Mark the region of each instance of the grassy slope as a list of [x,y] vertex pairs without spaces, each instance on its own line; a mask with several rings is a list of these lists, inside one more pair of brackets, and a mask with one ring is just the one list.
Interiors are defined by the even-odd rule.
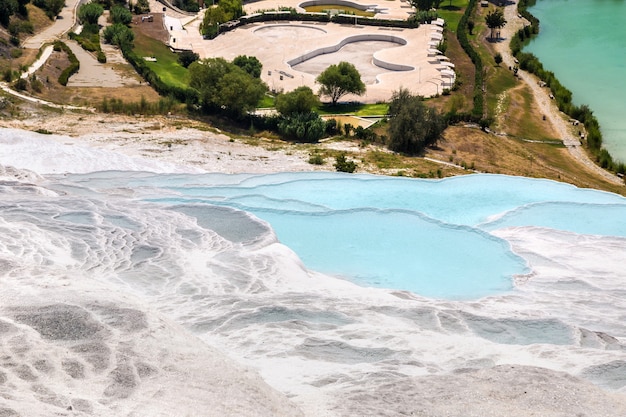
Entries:
[[181,65],[178,61],[178,56],[165,45],[161,42],[145,35],[135,30],[134,50],[139,57],[151,57],[156,58],[156,62],[146,62],[149,67],[158,74],[162,81],[169,85],[180,87],[187,87],[189,80],[188,70]]

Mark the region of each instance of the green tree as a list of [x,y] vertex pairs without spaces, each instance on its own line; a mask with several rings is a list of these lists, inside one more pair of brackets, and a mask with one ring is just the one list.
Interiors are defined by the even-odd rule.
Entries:
[[467,23],[467,28],[470,35],[474,34],[473,33],[473,30],[475,26],[475,24],[473,20],[468,20]]
[[227,21],[226,15],[223,9],[218,6],[210,7],[206,10],[204,15],[203,20],[200,26],[200,31],[203,36],[210,38],[214,38],[219,32],[219,24],[223,23]]
[[190,86],[199,92],[199,98],[201,105],[207,109],[218,109],[220,105],[219,98],[218,84],[220,79],[229,71],[229,62],[222,58],[210,58],[192,63],[189,67]]
[[256,57],[252,56],[240,55],[233,60],[233,64],[234,64],[241,68],[245,71],[252,76],[256,78],[260,78],[262,69],[262,64]]
[[179,8],[186,11],[190,12],[194,12],[194,13],[199,11],[199,5],[197,1],[195,0],[174,0],[174,5]]
[[82,5],[78,11],[78,16],[80,21],[84,24],[97,25],[99,17],[103,14],[104,8],[98,3],[91,2]]
[[54,19],[62,10],[65,4],[65,0],[33,0],[32,3],[46,12],[46,14],[50,19]]
[[17,0],[18,5],[16,13],[26,19],[28,18],[28,11],[26,7],[27,4],[30,3],[30,0]]
[[204,37],[213,38],[219,34],[219,25],[225,22],[239,18],[243,15],[243,11],[242,0],[219,0],[218,4],[215,6],[207,8],[204,14],[203,21],[200,26],[200,31]]
[[267,90],[267,86],[259,79],[253,77],[237,66],[221,58],[210,58],[192,63],[189,67],[190,86],[198,91],[200,102],[205,110],[215,110],[222,109],[237,117],[241,116],[255,108]]
[[148,0],[138,0],[133,6],[133,10],[135,14],[145,14],[150,12],[150,8]]
[[103,32],[103,36],[106,42],[111,44],[116,45],[121,49],[132,48],[133,43],[134,39],[134,33],[125,25],[118,23],[112,25],[105,28]]
[[502,10],[498,9],[494,9],[486,15],[485,20],[487,25],[490,30],[490,37],[493,41],[494,37],[494,30],[504,27],[507,22],[504,17]]
[[132,21],[132,13],[125,7],[118,5],[116,5],[111,8],[111,19],[113,24],[117,23],[125,25],[129,25]]
[[233,65],[231,71],[222,78],[218,84],[220,92],[219,96],[221,104],[227,112],[234,116],[239,117],[255,109],[267,90],[267,86],[259,79],[251,76],[238,67]]
[[5,27],[9,26],[10,18],[17,10],[18,4],[16,0],[0,0],[0,24]]
[[499,52],[495,54],[494,59],[495,62],[497,66],[500,66],[501,62],[502,64],[503,59],[502,55]]
[[348,94],[362,95],[366,90],[365,84],[361,80],[360,74],[353,64],[343,61],[338,64],[330,66],[315,79],[321,86],[319,91],[320,95],[330,96],[333,105],[335,105],[340,98]]
[[194,52],[190,50],[185,50],[178,54],[178,60],[181,65],[186,68],[188,68],[191,64],[199,59],[199,54]]
[[319,100],[309,86],[301,86],[290,92],[278,95],[276,98],[275,103],[276,110],[282,115],[287,117],[297,113],[310,113],[312,109],[319,105]]
[[438,113],[436,109],[425,106],[422,96],[414,96],[406,89],[402,88],[393,93],[389,108],[389,126],[388,130],[389,148],[395,151],[415,155],[422,153],[425,147],[433,145],[437,142],[447,125],[445,118]]
[[224,11],[227,21],[237,19],[243,15],[243,5],[242,0],[219,0],[218,5]]
[[427,11],[431,9],[432,8],[439,8],[440,4],[441,4],[442,0],[410,0],[410,4],[417,9],[421,11]]

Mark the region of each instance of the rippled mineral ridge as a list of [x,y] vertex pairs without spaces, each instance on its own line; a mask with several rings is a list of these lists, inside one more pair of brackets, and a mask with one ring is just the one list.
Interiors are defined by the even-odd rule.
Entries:
[[[620,233],[621,221],[607,232],[603,223],[584,225],[591,229],[569,230],[563,216],[586,216],[591,223],[594,213],[607,218],[622,209],[620,197],[590,192],[600,211],[590,212],[589,191],[567,188],[582,201],[556,203],[532,205],[473,222],[482,232],[507,243],[514,254],[524,260],[529,271],[514,278],[510,289],[473,299],[429,298],[404,290],[361,286],[307,269],[291,249],[279,242],[270,224],[233,208],[188,201],[178,205],[155,200],[181,197],[181,177],[187,185],[191,177],[117,172],[42,177],[26,170],[2,167],[0,190],[0,416],[173,416],[374,416],[626,416],[625,290],[626,239]],[[555,195],[563,192],[563,185],[518,179],[519,194],[545,187]],[[83,150],[70,166],[75,170],[94,163]],[[536,208],[559,214],[547,224],[537,223]],[[123,158],[111,155],[110,168],[129,169]],[[72,159],[73,147],[59,147],[65,162]],[[241,177],[220,177],[219,183],[239,184]],[[131,169],[150,169],[135,159]],[[98,153],[97,163],[107,164],[106,154]],[[474,187],[485,178],[466,179]],[[158,178],[159,189],[148,186]]]

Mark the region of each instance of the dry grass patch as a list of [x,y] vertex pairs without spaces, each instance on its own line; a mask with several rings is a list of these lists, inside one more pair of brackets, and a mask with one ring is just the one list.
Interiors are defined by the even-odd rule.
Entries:
[[624,195],[626,191],[623,186],[617,186],[608,182],[604,178],[582,165],[571,156],[566,148],[558,142],[546,143],[530,142],[506,136],[498,136],[486,133],[476,128],[469,128],[458,126],[452,126],[445,131],[444,136],[436,149],[429,149],[426,156],[445,162],[467,167],[480,172],[522,176],[550,179],[568,183],[585,188],[594,188],[617,193]]
[[37,96],[45,100],[57,103],[71,104],[80,106],[93,107],[101,103],[105,98],[108,100],[114,99],[123,101],[127,103],[132,102],[138,102],[143,97],[148,102],[156,102],[161,98],[153,89],[146,85],[126,86],[114,88],[90,87],[69,87],[63,86],[58,83],[58,78],[62,71],[69,65],[69,61],[65,53],[54,51],[43,67],[36,72],[37,77],[43,82],[44,86],[42,92]]
[[517,87],[506,92],[506,96],[501,115],[496,122],[499,131],[506,131],[510,136],[532,140],[536,140],[555,139],[559,137],[558,133],[553,127],[551,123],[543,119],[543,115],[535,104],[532,92],[528,86],[522,84]]

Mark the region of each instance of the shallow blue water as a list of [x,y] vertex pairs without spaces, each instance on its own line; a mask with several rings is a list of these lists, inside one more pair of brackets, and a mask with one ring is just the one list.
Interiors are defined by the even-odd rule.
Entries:
[[[147,200],[174,205],[196,203],[225,206],[246,211],[269,223],[281,242],[296,252],[308,268],[352,280],[363,285],[409,290],[425,296],[454,299],[479,297],[512,289],[512,276],[529,272],[525,261],[511,252],[508,242],[491,235],[490,231],[504,227],[537,226],[585,234],[626,236],[626,199],[618,195],[575,187],[551,181],[496,175],[472,175],[439,180],[429,180],[330,173],[284,173],[268,175],[131,175],[116,185],[144,190]],[[109,188],[115,181],[105,175],[101,183]],[[227,227],[250,227],[250,224],[233,221]],[[92,177],[88,181],[92,188],[97,181]]]
[[626,84],[623,79],[626,68],[626,7],[625,1],[569,0],[539,0],[529,11],[540,20],[540,34],[524,49],[538,57],[546,69],[554,72],[557,77],[573,94],[573,102],[579,105],[586,104],[591,108],[600,123],[603,136],[603,144],[615,159],[626,161],[626,119],[622,116],[626,108]]

